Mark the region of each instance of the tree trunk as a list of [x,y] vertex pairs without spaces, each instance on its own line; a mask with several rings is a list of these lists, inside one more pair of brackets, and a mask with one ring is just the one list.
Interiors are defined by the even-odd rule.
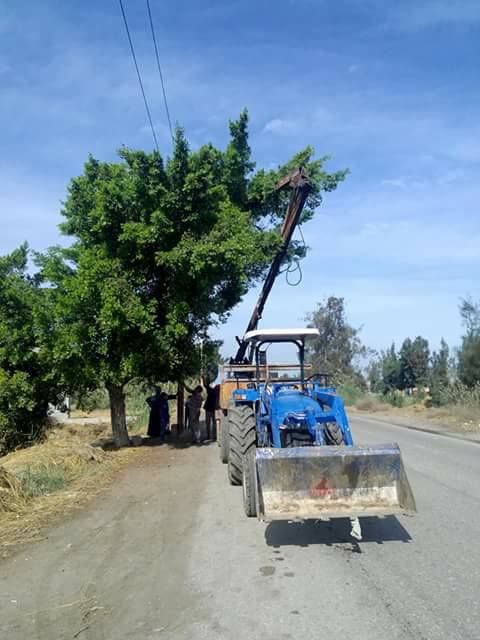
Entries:
[[123,386],[109,385],[107,387],[109,395],[112,431],[115,442],[118,447],[128,446],[130,442],[127,429],[126,419],[125,396],[123,389]]

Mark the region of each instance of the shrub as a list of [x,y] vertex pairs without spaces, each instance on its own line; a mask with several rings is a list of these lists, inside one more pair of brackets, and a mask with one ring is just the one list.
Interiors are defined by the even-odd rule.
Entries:
[[376,401],[372,398],[364,398],[360,400],[355,404],[355,408],[362,411],[367,411],[372,412],[378,409],[378,405]]
[[405,397],[400,393],[393,391],[385,395],[385,400],[394,407],[401,408],[405,405]]
[[343,398],[345,405],[350,406],[354,405],[365,396],[365,392],[361,389],[355,385],[348,383],[340,385],[337,389],[338,394]]
[[24,495],[29,498],[49,494],[62,489],[67,485],[67,478],[65,472],[61,467],[50,465],[43,465],[34,469],[29,466],[25,468],[25,470],[19,474],[19,477]]

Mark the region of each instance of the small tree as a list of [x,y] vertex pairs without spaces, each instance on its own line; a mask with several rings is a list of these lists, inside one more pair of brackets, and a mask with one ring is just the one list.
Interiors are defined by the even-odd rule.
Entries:
[[367,350],[359,338],[360,329],[352,327],[348,322],[346,316],[344,299],[330,296],[323,302],[318,304],[316,310],[307,316],[308,326],[317,328],[320,333],[319,337],[309,342],[307,354],[315,369],[319,371],[325,371],[343,379],[348,378],[360,381],[361,375],[358,365],[358,360],[367,355]]
[[442,337],[440,345],[440,348],[438,352],[434,351],[431,358],[431,382],[437,386],[446,387],[449,383],[449,364],[450,358],[448,345]]
[[428,341],[418,335],[413,341],[408,338],[405,339],[399,353],[400,374],[399,385],[399,389],[407,389],[426,385],[429,377],[429,361],[430,357]]
[[438,405],[442,403],[442,396],[448,388],[450,383],[449,376],[449,347],[442,337],[440,348],[438,352],[434,351],[431,357],[430,380],[430,393],[433,404]]
[[393,391],[400,388],[400,363],[396,353],[395,345],[393,342],[391,346],[387,351],[382,352],[381,361],[383,385],[383,392],[386,393]]
[[373,393],[379,393],[383,391],[382,361],[378,356],[378,353],[369,361],[367,368],[366,377],[369,390]]
[[406,338],[403,342],[398,355],[399,365],[399,373],[398,388],[402,390],[415,387],[416,385],[416,379],[413,364],[413,345],[410,338]]
[[468,386],[473,386],[480,381],[480,305],[474,302],[470,299],[465,299],[461,301],[460,312],[466,332],[462,337],[462,343],[458,353],[458,372],[460,380]]
[[253,283],[261,277],[280,242],[278,230],[284,215],[284,195],[272,195],[271,186],[293,166],[304,165],[315,186],[306,208],[306,216],[319,201],[321,190],[333,190],[347,173],[326,174],[322,169],[322,161],[311,161],[312,150],[308,148],[276,171],[252,173],[247,131],[248,116],[244,111],[238,121],[230,123],[231,139],[225,153],[208,144],[192,153],[181,128],[177,130],[173,157],[165,165],[159,154],[120,149],[118,163],[101,163],[90,156],[81,175],[71,181],[63,211],[62,231],[76,240],[70,249],[55,248],[37,259],[44,279],[50,285],[42,342],[58,369],[77,386],[92,387],[104,384],[109,391],[113,432],[118,445],[128,443],[125,412],[125,385],[136,376],[157,381],[180,380],[200,370],[199,339],[205,338],[211,325],[224,320]]
[[41,293],[34,279],[28,275],[27,268],[28,252],[27,245],[23,245],[10,255],[0,258],[0,454],[16,446],[29,443],[41,433],[47,421],[49,402],[56,403],[61,396],[61,386],[56,376],[52,375],[49,363],[42,360],[42,355],[39,350],[36,319],[38,311],[42,306]]

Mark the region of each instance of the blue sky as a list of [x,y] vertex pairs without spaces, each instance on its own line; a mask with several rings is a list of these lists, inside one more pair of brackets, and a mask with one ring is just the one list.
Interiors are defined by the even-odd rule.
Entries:
[[[436,347],[443,335],[451,345],[458,344],[461,329],[457,305],[461,296],[479,297],[480,256],[478,204],[480,200],[480,85],[477,73],[480,56],[480,3],[476,0],[337,0],[256,0],[178,0],[174,3],[151,0],[172,117],[184,126],[193,147],[209,141],[222,146],[227,140],[227,121],[247,105],[251,116],[251,144],[258,166],[276,165],[310,142],[320,155],[331,154],[330,169],[349,167],[352,173],[335,194],[327,195],[316,219],[303,228],[310,252],[303,264],[303,284],[293,290],[279,279],[264,314],[263,326],[302,325],[305,314],[327,295],[345,296],[350,321],[363,329],[364,342],[378,349],[421,333]],[[69,178],[79,173],[89,151],[101,159],[110,159],[121,144],[151,149],[152,142],[117,2],[0,0],[0,120],[2,124],[0,164],[0,253],[6,253],[26,239],[37,250],[62,241],[57,230],[60,206]],[[170,153],[169,138],[144,1],[124,0],[162,152]],[[225,339],[225,354],[234,350],[233,335],[242,333],[256,296],[252,291],[217,335]]]

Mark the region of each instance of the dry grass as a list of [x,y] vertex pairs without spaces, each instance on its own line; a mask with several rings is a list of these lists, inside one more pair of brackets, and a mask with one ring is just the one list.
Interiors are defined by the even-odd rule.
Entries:
[[11,512],[15,513],[21,511],[27,505],[27,498],[23,489],[22,483],[14,474],[9,472],[6,468],[0,467],[0,512]]
[[384,404],[374,397],[365,397],[355,403],[355,409],[371,413],[385,411],[389,409],[389,405]]
[[91,442],[110,434],[109,423],[99,424],[71,425],[57,428],[51,431],[43,443],[11,453],[0,459],[0,556],[6,557],[11,549],[19,543],[39,539],[45,526],[57,518],[80,506],[107,486],[116,471],[135,459],[140,460],[145,453],[142,449],[130,448],[117,451],[107,451],[91,446]]

